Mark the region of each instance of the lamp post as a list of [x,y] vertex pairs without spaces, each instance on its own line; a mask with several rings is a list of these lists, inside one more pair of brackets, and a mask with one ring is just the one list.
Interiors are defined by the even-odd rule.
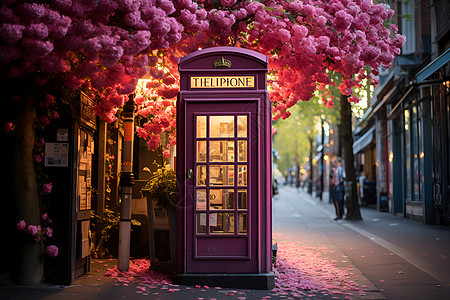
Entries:
[[321,163],[321,168],[320,187],[320,201],[324,200],[323,199],[324,183],[324,181],[325,166],[324,161],[324,153],[325,149],[324,140],[325,135],[324,124],[324,117],[325,116],[321,115],[321,143],[322,147],[321,152],[321,159],[320,157]]
[[119,236],[118,263],[118,267],[120,271],[128,271],[129,267],[130,253],[131,218],[131,208],[132,188],[134,184],[134,175],[132,171],[133,165],[133,153],[134,131],[134,115],[136,108],[132,94],[129,99],[123,107],[124,120],[123,124],[124,132],[123,146],[122,171],[120,181],[122,192],[120,211]]
[[313,138],[311,134],[311,130],[308,130],[307,132],[310,145],[309,162],[309,167],[310,173],[309,171],[308,189],[308,193],[311,194],[312,194],[313,175]]

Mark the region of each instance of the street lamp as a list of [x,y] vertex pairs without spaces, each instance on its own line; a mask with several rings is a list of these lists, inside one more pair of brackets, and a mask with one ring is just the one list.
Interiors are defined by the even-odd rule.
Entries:
[[325,117],[322,113],[321,118],[321,143],[322,147],[321,152],[321,168],[320,187],[320,194],[319,196],[321,202],[323,200],[324,182],[325,167],[324,158],[325,147],[324,143],[325,131],[324,127]]
[[118,267],[120,271],[128,271],[129,267],[130,253],[131,217],[131,208],[132,188],[134,184],[134,175],[132,171],[133,165],[133,153],[134,131],[134,116],[136,108],[134,101],[134,96],[130,95],[128,100],[123,108],[124,121],[123,122],[124,133],[123,144],[122,172],[120,182],[122,193],[120,209],[119,237],[118,260]]
[[310,145],[309,162],[309,166],[310,172],[309,171],[308,189],[308,193],[311,194],[312,194],[313,173],[313,138],[311,134],[311,130],[308,130],[307,132]]

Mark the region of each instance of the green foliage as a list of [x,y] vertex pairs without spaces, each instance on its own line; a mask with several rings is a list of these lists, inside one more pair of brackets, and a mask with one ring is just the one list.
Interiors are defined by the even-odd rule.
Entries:
[[[101,223],[102,229],[95,248],[94,251],[99,257],[107,257],[112,252],[108,248],[108,243],[115,232],[118,232],[120,220],[120,214],[116,211],[106,208],[103,213],[103,217],[96,215],[91,209],[91,218],[96,219]],[[132,225],[141,226],[140,222],[134,219],[131,220]]]
[[98,216],[91,210],[91,218],[96,219],[101,223],[102,228],[101,233],[99,237],[94,251],[96,252],[99,257],[107,257],[110,251],[107,248],[107,243],[110,239],[114,232],[118,230],[119,223],[120,219],[120,216],[118,212],[106,208],[103,213],[103,217]]
[[326,121],[336,125],[339,111],[338,105],[332,108],[328,108],[319,102],[320,94],[308,101],[299,103],[290,109],[291,115],[288,119],[275,121],[273,125],[276,129],[276,133],[273,137],[273,147],[279,152],[280,160],[276,162],[280,171],[283,172],[293,166],[293,164],[300,165],[306,164],[305,157],[309,157],[310,144],[308,139],[309,135],[313,136],[321,134],[320,127],[320,117],[324,116]]
[[145,196],[157,199],[157,205],[163,207],[167,209],[171,206],[175,206],[176,202],[176,175],[173,169],[169,169],[169,165],[163,164],[162,166],[155,161],[154,163],[157,167],[157,169],[146,183],[142,189],[141,188],[141,193]]

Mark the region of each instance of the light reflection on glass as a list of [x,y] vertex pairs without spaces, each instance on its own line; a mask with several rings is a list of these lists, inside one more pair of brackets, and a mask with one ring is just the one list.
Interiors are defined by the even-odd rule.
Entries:
[[210,189],[210,209],[218,210],[219,209],[234,209],[234,189]]
[[211,116],[210,119],[210,137],[216,138],[217,137],[234,137],[234,116]]
[[247,234],[247,213],[238,213],[238,234]]
[[238,143],[238,162],[247,162],[247,141],[245,140],[239,140]]
[[206,116],[197,116],[197,138],[206,138]]
[[235,228],[234,220],[235,218],[234,213],[211,213],[210,216],[210,233],[214,233],[233,234],[234,232],[234,226]]
[[206,141],[197,141],[197,162],[206,162]]
[[247,137],[247,116],[238,116],[238,137]]
[[196,221],[197,225],[197,234],[206,234],[206,218],[207,214],[205,213],[197,213]]
[[234,160],[234,141],[210,141],[210,161],[213,162],[233,162]]

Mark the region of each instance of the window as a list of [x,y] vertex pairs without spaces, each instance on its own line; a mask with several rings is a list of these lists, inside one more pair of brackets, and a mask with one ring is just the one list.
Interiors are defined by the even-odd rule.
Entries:
[[402,48],[402,55],[414,54],[415,52],[415,0],[410,0],[408,1],[402,1],[401,13],[402,15],[401,24],[401,28],[402,34],[406,36],[406,41]]
[[405,164],[406,180],[405,185],[406,183],[406,197],[409,201],[412,197],[411,196],[411,130],[410,132],[411,124],[410,114],[409,110],[405,110],[404,113],[404,126],[405,148]]
[[196,147],[195,164],[196,175],[195,196],[196,231],[197,235],[248,235],[248,201],[247,197],[248,191],[248,147],[249,141],[248,116],[240,114],[236,115],[196,115],[196,132],[195,143]]
[[406,196],[409,201],[422,201],[423,197],[424,182],[423,173],[424,154],[423,150],[422,139],[423,139],[421,127],[422,122],[421,107],[419,106],[413,106],[413,107],[404,111],[405,129],[405,150]]
[[411,155],[412,163],[412,182],[413,196],[411,200],[418,201],[420,200],[419,191],[419,184],[420,180],[419,171],[419,146],[420,142],[418,135],[419,131],[418,130],[418,121],[417,106],[413,106],[411,110],[411,141],[412,157]]

